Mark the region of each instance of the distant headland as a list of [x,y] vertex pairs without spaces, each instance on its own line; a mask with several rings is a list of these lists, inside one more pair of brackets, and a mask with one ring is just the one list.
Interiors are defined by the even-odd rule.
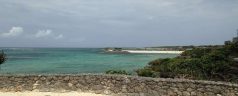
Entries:
[[112,48],[114,47],[110,48],[105,48],[103,49],[105,53],[123,54],[137,54],[135,53],[140,54],[181,54],[185,51],[188,50],[192,50],[194,48],[204,48],[223,47],[223,45],[205,45],[195,46],[192,45],[188,46],[165,46],[153,47],[137,48]]

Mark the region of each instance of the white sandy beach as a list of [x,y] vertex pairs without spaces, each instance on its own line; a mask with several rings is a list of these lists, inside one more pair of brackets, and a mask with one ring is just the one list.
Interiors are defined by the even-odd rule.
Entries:
[[62,93],[58,92],[59,93],[53,92],[36,92],[29,91],[25,92],[0,92],[0,96],[109,96],[107,95],[98,94],[90,93],[75,92],[66,92]]
[[164,54],[180,54],[185,51],[155,51],[141,50],[121,50],[123,51],[131,53],[141,53],[141,54],[146,53],[153,54],[151,53],[156,53],[159,54],[157,53]]

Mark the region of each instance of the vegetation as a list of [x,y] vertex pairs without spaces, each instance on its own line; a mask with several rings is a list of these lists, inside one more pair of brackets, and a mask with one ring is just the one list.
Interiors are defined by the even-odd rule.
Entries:
[[0,70],[1,68],[1,64],[3,64],[6,60],[6,56],[2,50],[2,53],[0,53]]
[[175,58],[158,59],[153,61],[149,62],[148,66],[144,67],[143,69],[139,69],[136,71],[139,76],[153,77],[174,78],[182,78],[195,79],[214,80],[225,81],[238,82],[238,63],[234,61],[233,57],[238,57],[238,43],[230,43],[232,44],[225,45],[221,47],[216,47],[196,48],[191,49],[193,50],[188,50],[184,52],[179,56]]
[[107,73],[105,74],[117,74],[128,75],[132,75],[124,70],[109,70],[105,72]]

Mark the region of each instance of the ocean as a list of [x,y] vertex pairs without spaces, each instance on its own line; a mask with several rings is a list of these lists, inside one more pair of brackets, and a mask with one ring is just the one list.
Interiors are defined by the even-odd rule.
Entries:
[[4,49],[5,54],[6,54],[8,59],[5,63],[1,65],[1,68],[0,73],[3,74],[68,74],[91,73],[105,73],[105,71],[110,70],[125,70],[129,72],[134,73],[134,69],[135,70],[139,68],[142,68],[147,65],[147,63],[153,60],[160,58],[170,58],[178,56],[175,54],[114,54],[104,53],[104,51],[100,48],[0,48],[0,49]]

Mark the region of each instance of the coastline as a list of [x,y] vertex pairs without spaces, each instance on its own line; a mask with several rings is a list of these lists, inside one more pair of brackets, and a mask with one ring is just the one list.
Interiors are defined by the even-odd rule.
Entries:
[[117,53],[115,54],[119,53],[123,53],[128,54],[126,53],[131,54],[180,54],[184,52],[185,51],[173,50],[143,50],[129,49],[105,49],[104,51],[107,53]]
[[145,53],[152,54],[180,54],[185,51],[154,51],[140,50],[122,50],[122,52],[135,53],[144,54],[142,53],[147,54]]

